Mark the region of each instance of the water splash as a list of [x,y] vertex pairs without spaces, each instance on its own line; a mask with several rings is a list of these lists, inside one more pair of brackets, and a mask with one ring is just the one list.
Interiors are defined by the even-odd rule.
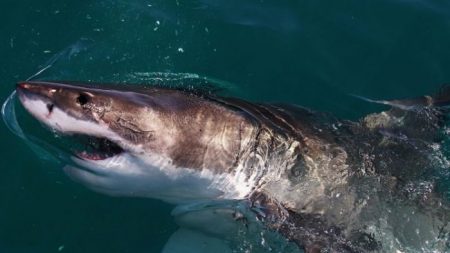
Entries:
[[41,139],[29,134],[26,134],[22,127],[20,125],[18,121],[16,109],[17,94],[16,91],[13,91],[3,104],[1,110],[2,119],[9,130],[17,136],[24,140],[25,143],[42,159],[46,161],[56,162],[59,163],[60,159],[65,157],[62,152],[50,144]]
[[4,103],[3,103],[1,111],[2,117],[4,122],[10,131],[12,132],[23,139],[26,139],[22,129],[17,121],[17,118],[15,109],[14,102],[17,96],[15,89],[8,97]]
[[214,93],[218,92],[223,93],[229,93],[238,94],[239,92],[238,86],[234,84],[220,79],[203,76],[197,74],[191,73],[182,73],[160,72],[134,72],[126,75],[125,82],[137,83],[135,82],[151,85],[155,85],[162,86],[170,88],[178,88],[209,93]]

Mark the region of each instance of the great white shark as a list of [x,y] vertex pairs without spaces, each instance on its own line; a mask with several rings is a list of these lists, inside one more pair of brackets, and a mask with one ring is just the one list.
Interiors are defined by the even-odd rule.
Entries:
[[[84,149],[68,149],[71,162],[63,169],[71,178],[96,191],[110,195],[154,198],[178,205],[214,200],[247,200],[249,207],[267,228],[281,235],[307,252],[411,252],[414,248],[420,252],[443,252],[450,249],[450,210],[448,202],[437,189],[437,182],[428,176],[439,165],[436,160],[446,158],[439,153],[446,119],[446,106],[450,101],[448,89],[435,95],[406,100],[372,101],[392,106],[390,110],[368,115],[357,121],[342,120],[295,105],[254,103],[231,97],[223,97],[210,93],[160,87],[145,87],[129,85],[100,85],[65,82],[27,81],[18,83],[16,88],[21,104],[36,119],[50,129],[62,135],[71,136],[84,143]],[[224,212],[220,215],[234,215],[229,221],[238,223],[241,217],[235,213]]]

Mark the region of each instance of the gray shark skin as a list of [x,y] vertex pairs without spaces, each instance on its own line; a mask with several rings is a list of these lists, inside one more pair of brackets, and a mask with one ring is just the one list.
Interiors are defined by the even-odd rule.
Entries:
[[425,252],[442,252],[449,250],[450,212],[449,204],[436,190],[437,184],[430,175],[435,168],[441,166],[436,161],[444,156],[439,152],[446,118],[445,106],[450,102],[447,90],[437,95],[410,100],[381,101],[392,106],[391,110],[369,115],[357,122],[342,120],[293,105],[251,103],[239,99],[175,89],[126,85],[94,85],[57,82],[30,81],[17,84],[17,90],[21,103],[32,116],[51,129],[64,135],[83,136],[90,149],[69,151],[73,163],[63,168],[70,177],[94,190],[111,195],[155,198],[177,204],[189,203],[194,201],[247,199],[258,217],[266,227],[279,233],[308,252],[410,252],[414,249]]

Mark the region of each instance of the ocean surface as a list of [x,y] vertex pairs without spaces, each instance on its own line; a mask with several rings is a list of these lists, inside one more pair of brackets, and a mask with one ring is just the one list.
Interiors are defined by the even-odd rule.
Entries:
[[[410,97],[433,93],[450,80],[450,1],[417,0],[339,1],[269,0],[199,0],[193,1],[171,0],[88,0],[84,1],[16,0],[1,0],[0,8],[0,100],[5,101],[14,89],[16,82],[27,79],[40,71],[36,79],[136,83],[156,79],[183,80],[199,76],[208,78],[227,94],[255,101],[293,103],[334,114],[339,117],[356,120],[367,113],[387,109],[355,98],[351,94],[377,99],[386,99]],[[28,145],[10,132],[4,124],[0,124],[0,253],[99,252],[160,252],[166,241],[177,227],[170,213],[174,206],[150,199],[113,198],[90,191],[66,178],[59,164],[44,159],[32,151]],[[450,192],[450,183],[442,190]]]

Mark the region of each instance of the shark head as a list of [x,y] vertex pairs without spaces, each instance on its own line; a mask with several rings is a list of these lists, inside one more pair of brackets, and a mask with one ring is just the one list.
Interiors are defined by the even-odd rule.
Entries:
[[251,176],[242,171],[243,164],[239,163],[239,155],[250,149],[255,132],[254,123],[240,110],[230,108],[205,96],[196,95],[189,92],[165,88],[152,87],[91,85],[55,82],[28,81],[19,83],[16,88],[21,104],[30,114],[48,128],[83,143],[82,150],[69,150],[70,158],[73,162],[64,167],[64,171],[73,179],[94,190],[112,195],[146,197],[156,198],[175,203],[211,199],[236,199],[246,197],[254,187],[250,180]]

